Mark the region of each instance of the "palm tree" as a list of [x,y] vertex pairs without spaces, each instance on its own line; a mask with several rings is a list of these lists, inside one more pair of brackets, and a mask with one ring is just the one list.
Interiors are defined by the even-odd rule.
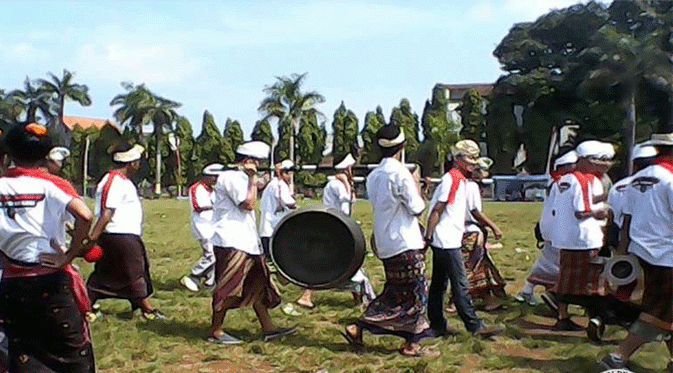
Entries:
[[39,90],[48,94],[55,100],[56,112],[56,118],[59,128],[65,131],[64,116],[64,107],[66,100],[71,100],[76,102],[83,106],[89,106],[92,102],[88,92],[88,87],[84,85],[72,83],[74,74],[64,68],[62,80],[50,72],[47,73],[51,77],[51,81],[43,79],[38,79]]
[[50,94],[40,90],[39,87],[34,86],[30,79],[26,77],[23,90],[14,90],[8,93],[7,98],[20,105],[24,108],[26,113],[25,122],[35,122],[37,118],[38,109],[46,121],[49,121],[53,116],[51,109],[53,102]]
[[0,130],[5,131],[13,125],[19,122],[19,118],[23,110],[22,105],[16,100],[6,95],[5,94],[4,90],[0,89]]
[[294,147],[295,137],[299,124],[303,118],[306,119],[313,115],[317,115],[324,119],[324,115],[314,107],[324,102],[326,98],[314,91],[304,93],[300,91],[307,73],[303,74],[293,74],[289,77],[276,77],[277,81],[273,85],[265,87],[263,91],[269,96],[263,99],[258,109],[267,119],[271,117],[277,118],[280,124],[287,119],[292,125],[293,131],[290,137],[289,154],[291,160],[295,162],[294,151]]
[[121,124],[125,124],[138,129],[139,136],[142,136],[142,129],[143,125],[151,123],[153,126],[153,136],[155,136],[157,146],[156,155],[155,194],[159,195],[161,192],[161,146],[164,134],[172,130],[173,124],[179,114],[174,110],[181,106],[181,104],[161,97],[156,95],[146,88],[143,84],[135,86],[131,83],[122,83],[122,86],[129,92],[114,97],[109,105],[114,106],[118,106],[114,113],[115,119]]

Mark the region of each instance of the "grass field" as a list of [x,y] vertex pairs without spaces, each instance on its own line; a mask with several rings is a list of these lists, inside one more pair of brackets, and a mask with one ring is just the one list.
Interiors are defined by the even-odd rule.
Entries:
[[[430,340],[422,344],[440,352],[440,358],[404,358],[396,352],[402,340],[392,337],[377,337],[365,333],[366,352],[359,354],[351,352],[339,332],[344,325],[355,320],[361,313],[349,293],[330,291],[317,292],[314,298],[317,308],[310,311],[302,309],[302,316],[286,316],[279,308],[272,310],[272,317],[280,326],[298,326],[298,334],[276,341],[265,343],[260,340],[260,329],[252,309],[230,311],[225,321],[226,330],[246,340],[242,345],[226,347],[215,346],[206,342],[210,316],[210,294],[206,291],[191,293],[179,284],[179,279],[188,272],[201,251],[190,233],[188,202],[176,200],[144,201],[145,213],[144,241],[147,247],[155,289],[151,302],[168,316],[164,322],[143,322],[138,315],[131,315],[128,302],[113,300],[100,301],[105,318],[91,325],[98,369],[106,372],[354,372],[597,372],[596,358],[614,349],[626,332],[617,328],[608,328],[605,335],[609,342],[603,346],[592,345],[581,333],[562,336],[544,332],[544,326],[554,322],[544,306],[529,307],[510,300],[503,309],[492,313],[478,312],[488,323],[498,323],[506,327],[506,334],[489,341],[476,339],[466,334],[451,338]],[[507,292],[512,295],[519,291],[528,272],[538,256],[532,232],[533,225],[539,216],[541,205],[533,203],[485,203],[485,211],[504,230],[503,249],[491,253],[507,283]],[[633,359],[633,372],[660,372],[668,361],[668,353],[663,343],[654,343],[644,347]],[[365,236],[369,237],[372,226],[370,206],[367,202],[361,201],[355,205],[355,219],[361,221]],[[365,265],[377,290],[381,291],[383,280],[382,267],[378,259],[368,256]],[[280,285],[283,302],[291,302],[302,290],[291,285]],[[78,258],[77,263],[86,277],[93,267]],[[454,328],[464,330],[457,316],[450,316],[449,321]],[[586,322],[580,309],[570,308],[580,322]]]

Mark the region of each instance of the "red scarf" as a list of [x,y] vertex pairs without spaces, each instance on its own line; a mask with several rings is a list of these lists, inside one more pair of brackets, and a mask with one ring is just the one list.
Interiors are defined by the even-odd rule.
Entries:
[[452,204],[455,200],[458,188],[461,182],[466,179],[463,173],[456,168],[452,168],[449,172],[450,176],[451,174],[452,182],[451,187],[447,201],[448,204]]
[[661,156],[663,157],[658,157],[654,162],[654,164],[662,167],[672,173],[673,173],[673,157],[667,156]]
[[579,171],[575,171],[571,174],[573,174],[580,184],[585,208],[584,211],[587,212],[591,212],[591,203],[592,195],[590,192],[590,185],[593,181],[596,176],[595,174],[591,174],[583,173]]

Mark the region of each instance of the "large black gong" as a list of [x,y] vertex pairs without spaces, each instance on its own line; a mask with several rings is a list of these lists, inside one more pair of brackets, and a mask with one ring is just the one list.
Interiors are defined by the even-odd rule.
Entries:
[[366,247],[363,233],[358,224],[340,211],[319,206],[312,206],[295,210],[284,217],[275,228],[270,244],[270,253],[273,261],[281,275],[297,285],[307,288],[316,289],[330,289],[338,286],[352,277],[361,266],[364,260]]

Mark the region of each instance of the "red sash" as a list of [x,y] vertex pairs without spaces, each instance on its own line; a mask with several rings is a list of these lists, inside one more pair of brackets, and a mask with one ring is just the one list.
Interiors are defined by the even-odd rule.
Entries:
[[453,168],[449,171],[452,181],[451,188],[446,202],[451,205],[455,200],[458,188],[463,180],[465,180],[465,176],[457,169]]
[[571,174],[573,174],[580,184],[584,203],[585,208],[584,209],[585,212],[591,212],[591,204],[592,196],[590,188],[590,185],[596,176],[597,175],[591,174],[586,174],[579,171],[575,171]]

